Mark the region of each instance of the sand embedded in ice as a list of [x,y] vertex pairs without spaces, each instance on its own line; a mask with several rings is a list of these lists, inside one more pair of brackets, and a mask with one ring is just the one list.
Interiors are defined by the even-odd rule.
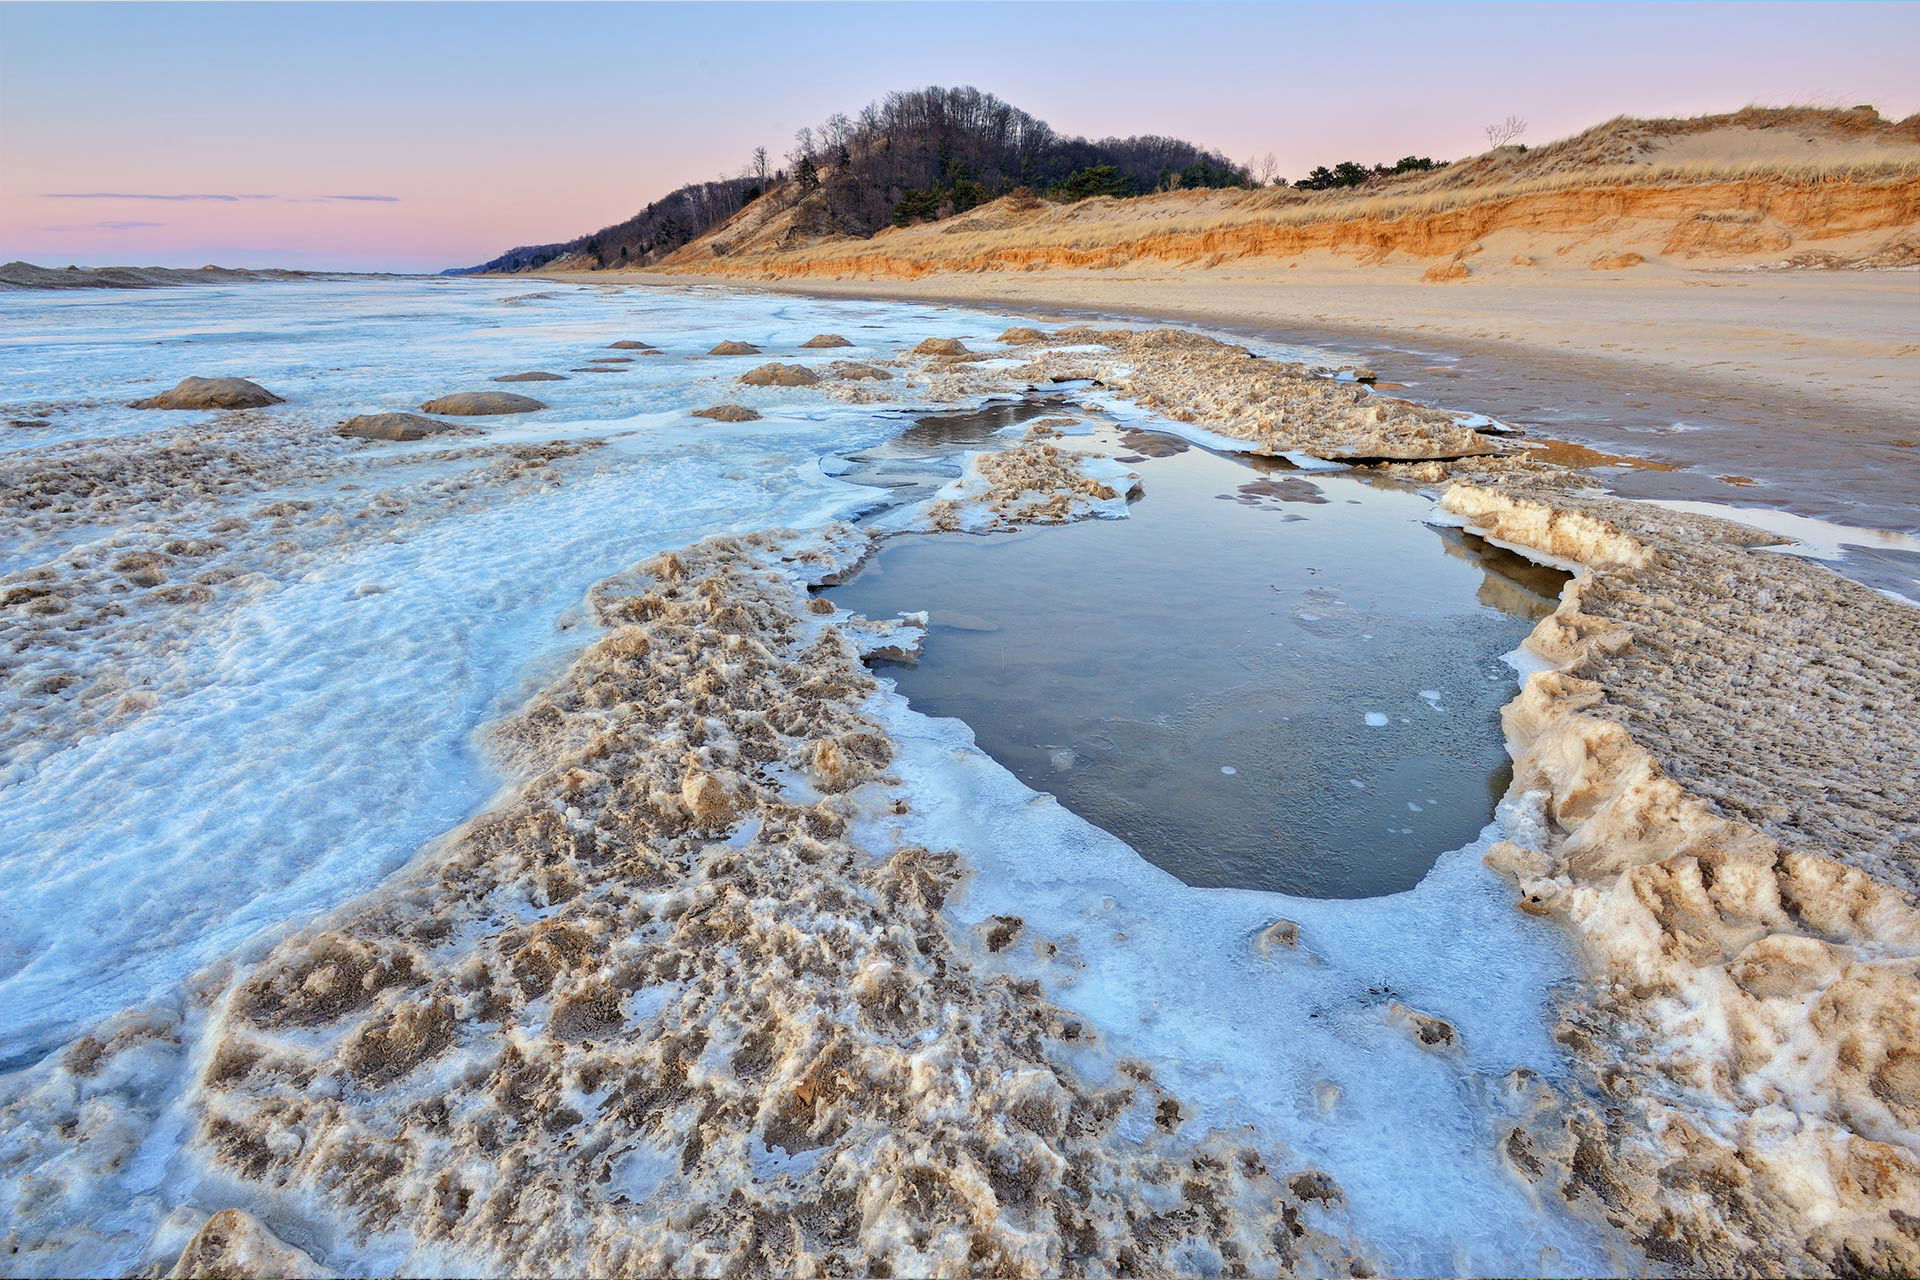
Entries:
[[[7,680],[0,706],[0,776],[10,820],[0,858],[14,881],[0,933],[0,1002],[11,1060],[29,1059],[97,1018],[168,986],[265,925],[325,907],[374,883],[434,834],[473,812],[499,784],[469,742],[474,728],[508,708],[539,665],[579,644],[579,632],[559,630],[589,584],[653,551],[725,529],[820,522],[873,499],[818,468],[820,455],[885,439],[898,423],[828,405],[749,440],[667,426],[657,411],[726,379],[673,362],[635,391],[611,392],[625,417],[492,426],[479,446],[349,444],[288,408],[195,418],[157,432],[125,435],[126,409],[74,407],[59,412],[89,438],[0,454],[7,516],[0,600]],[[312,321],[318,299],[344,296],[340,326],[312,338],[322,353],[269,345],[257,368],[319,414],[335,393],[357,405],[417,402],[419,384],[451,380],[424,364],[436,350],[438,318],[417,340],[416,372],[386,366],[391,330],[362,316],[437,304],[440,287],[419,284],[232,294],[233,341]],[[215,328],[215,289],[184,309],[143,294],[130,311],[50,302],[62,315],[120,316],[120,344],[13,382],[49,398],[155,357],[137,317]],[[786,301],[667,301],[653,304],[680,350],[702,350],[700,326],[755,322],[772,335],[818,332],[818,312]],[[596,308],[478,356],[449,342],[455,361],[531,358],[621,319]],[[357,381],[319,365],[366,360]],[[42,313],[8,297],[29,324]]]

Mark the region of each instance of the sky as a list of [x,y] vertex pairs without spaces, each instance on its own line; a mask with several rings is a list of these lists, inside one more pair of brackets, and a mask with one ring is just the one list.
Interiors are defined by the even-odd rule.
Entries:
[[568,239],[618,221],[680,184],[741,171],[756,144],[783,154],[795,130],[902,88],[973,83],[1073,135],[1180,135],[1242,160],[1272,151],[1286,177],[1341,159],[1455,158],[1486,149],[1485,126],[1515,114],[1536,146],[1618,115],[1689,115],[1755,103],[1873,104],[1891,118],[1920,112],[1920,4],[1678,3],[1084,3],[894,4],[390,3],[0,4],[0,257],[53,265],[228,265],[414,271],[476,263],[515,245]]

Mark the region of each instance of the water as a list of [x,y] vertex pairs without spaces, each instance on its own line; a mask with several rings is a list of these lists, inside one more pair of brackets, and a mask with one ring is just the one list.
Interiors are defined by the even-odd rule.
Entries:
[[1536,566],[1469,535],[1425,525],[1429,501],[1398,486],[1342,474],[1303,474],[1267,459],[1227,458],[1167,437],[1107,430],[1082,443],[1130,453],[1146,487],[1126,519],[995,535],[894,538],[832,596],[837,604],[874,617],[930,609],[932,629],[917,664],[885,669],[917,709],[966,721],[981,746],[1029,786],[1048,793],[1190,885],[1250,888],[1325,897],[1364,897],[1412,888],[1442,852],[1470,842],[1487,823],[1510,775],[1497,717],[1514,684],[1501,658],[1555,605],[1566,574]]

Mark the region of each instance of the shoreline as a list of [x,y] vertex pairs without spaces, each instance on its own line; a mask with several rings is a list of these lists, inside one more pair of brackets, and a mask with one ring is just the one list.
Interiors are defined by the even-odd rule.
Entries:
[[[1102,1102],[1025,1050],[1024,1029],[1075,1042],[1037,978],[1091,988],[1108,979],[1114,945],[1148,932],[1161,903],[1095,920],[1026,911],[1026,849],[1000,860],[1000,914],[939,912],[963,865],[929,851],[959,828],[913,817],[957,802],[910,762],[917,747],[869,720],[857,627],[830,637],[803,587],[840,569],[849,548],[831,536],[809,551],[747,533],[666,551],[588,592],[608,632],[502,727],[540,768],[518,795],[462,825],[459,841],[209,986],[215,1038],[192,1043],[201,1148],[229,1168],[324,1190],[344,1226],[392,1212],[394,1187],[360,1176],[371,1152],[410,1163],[408,1201],[443,1242],[525,1259],[590,1257],[596,1271],[665,1271],[673,1257],[633,1251],[618,1204],[575,1193],[607,1218],[569,1240],[529,1237],[518,1206],[586,1167],[545,1132],[567,1133],[606,1080],[621,1135],[646,1129],[647,1147],[598,1146],[607,1184],[652,1194],[676,1149],[687,1194],[716,1193],[774,1158],[799,1182],[895,1186],[871,1206],[901,1228],[952,1217],[944,1183],[927,1209],[902,1208],[925,1182],[910,1158],[854,1161],[867,1142],[925,1141],[944,1167],[966,1169],[980,1232],[1004,1232],[999,1206],[1027,1204],[1033,1179],[1005,1161],[1061,1146],[1061,1117]],[[947,350],[912,366],[947,394],[1061,378],[1101,380],[1154,417],[1228,425],[1255,449],[1402,457],[1381,472],[1445,489],[1444,509],[1478,534],[1587,566],[1526,645],[1544,664],[1506,711],[1516,776],[1489,859],[1522,893],[1493,902],[1501,920],[1554,915],[1591,966],[1557,1033],[1583,1074],[1572,1089],[1517,1069],[1501,1085],[1499,1158],[1543,1194],[1723,1272],[1868,1256],[1905,1263],[1881,1216],[1912,1201],[1920,1172],[1903,1143],[1902,966],[1920,947],[1901,838],[1900,744],[1913,741],[1913,637],[1873,594],[1789,558],[1749,553],[1766,540],[1711,520],[1570,492],[1565,469],[1457,449],[1458,424],[1180,334],[1021,334],[1005,343],[1033,349],[1019,376]],[[879,1130],[859,1097],[893,1099],[906,1070],[891,1037],[943,1018],[914,993],[963,966],[979,1044],[942,1045],[943,1062],[966,1062],[962,1111],[927,1112],[906,1095]],[[1007,449],[957,491],[1019,521],[1121,497],[1032,434],[1021,466]],[[1716,1073],[1731,1066],[1757,1088],[1843,1040],[1847,1061],[1777,1099],[1804,1127],[1790,1145]],[[549,1184],[428,1182],[504,1133]],[[852,1001],[875,1037],[853,1042],[781,985],[741,986],[790,962],[826,1002]],[[1381,1013],[1409,1056],[1462,1052],[1453,1025],[1398,1002]],[[1134,1194],[1163,1180],[1102,1130],[1072,1151]],[[1177,1081],[1130,1075],[1169,1141],[1186,1121]],[[1204,1189],[1219,1203],[1291,1204],[1261,1169]],[[1064,1269],[1047,1241],[1010,1235],[1006,1261],[1036,1275]],[[1795,772],[1799,729],[1820,715],[1838,731],[1830,753]],[[889,831],[893,856],[870,875],[842,847],[865,830]],[[121,1027],[91,1060],[96,1066],[177,1031]],[[1331,1207],[1343,1192],[1308,1168],[1284,1184],[1293,1199]],[[445,1081],[458,1077],[459,1113],[497,1111],[499,1124],[445,1132]],[[1278,920],[1257,936],[1273,957],[1320,941],[1305,916],[1297,938]],[[892,771],[907,779],[881,817],[851,794]],[[754,1031],[722,1046],[732,1072],[701,1069],[713,1026]],[[1031,915],[1033,956],[994,943]],[[1748,705],[1740,671],[1774,677],[1767,702]],[[1805,1004],[1819,1000],[1831,1031],[1808,1044]],[[802,965],[823,937],[852,939],[848,950]],[[1225,1170],[1252,1169],[1236,1149],[1201,1152]],[[1832,1195],[1801,1186],[1804,1169],[1831,1173]],[[493,1037],[512,1041],[497,1065],[475,1058]],[[466,1209],[470,1197],[503,1226],[493,1236]],[[1338,1259],[1337,1231],[1312,1246]],[[1870,1165],[1888,1190],[1861,1189]],[[1287,428],[1267,421],[1287,396]],[[931,920],[919,950],[904,936]]]
[[[1115,272],[1008,276],[934,276],[912,281],[756,279],[646,271],[528,273],[531,277],[577,283],[667,288],[718,287],[822,299],[913,301],[1021,313],[1073,322],[1169,323],[1261,342],[1316,347],[1374,368],[1397,396],[1449,408],[1482,412],[1542,436],[1673,465],[1675,471],[1613,471],[1603,479],[1620,496],[1698,500],[1771,508],[1858,527],[1920,534],[1920,308],[1906,307],[1920,280],[1911,272],[1697,272],[1676,280],[1434,286],[1374,268],[1361,284],[1354,269],[1231,275],[1225,272],[1141,277]],[[1790,313],[1775,330],[1756,329],[1751,305],[1718,321],[1700,299],[1769,285],[1826,309],[1850,304],[1835,293],[1879,299],[1867,317]],[[1592,303],[1614,308],[1574,328],[1612,325],[1608,350],[1571,351],[1525,330],[1555,324]],[[1769,369],[1783,353],[1808,345],[1877,346],[1836,364],[1837,372]],[[1624,316],[1644,303],[1660,311],[1658,335],[1637,340]],[[1508,315],[1499,308],[1527,295],[1556,315]],[[1357,310],[1335,319],[1326,313],[1345,305]]]

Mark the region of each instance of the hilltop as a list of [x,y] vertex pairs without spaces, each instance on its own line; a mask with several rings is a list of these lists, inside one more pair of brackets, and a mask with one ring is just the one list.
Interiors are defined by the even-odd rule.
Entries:
[[851,117],[837,113],[817,128],[800,129],[786,167],[773,168],[763,147],[754,154],[743,175],[683,186],[619,223],[569,241],[518,247],[485,263],[448,274],[538,270],[592,270],[653,265],[692,242],[718,253],[749,246],[737,236],[717,241],[712,232],[746,212],[755,250],[789,247],[826,238],[866,238],[887,227],[939,221],[1016,193],[1048,192],[1061,199],[1131,196],[1166,188],[1251,185],[1249,172],[1217,153],[1179,139],[1151,136],[1091,140],[1059,134],[1044,122],[977,88],[931,88],[893,93]]
[[1868,110],[1754,109],[1684,120],[1617,119],[1537,150],[1510,145],[1436,169],[1379,174],[1345,188],[1229,187],[1061,202],[1015,193],[936,224],[887,229],[866,238],[814,234],[776,201],[759,201],[663,260],[677,271],[760,277],[914,278],[941,272],[1107,269],[1132,264],[1208,269],[1237,261],[1325,254],[1357,267],[1416,261],[1428,283],[1551,269],[1620,271],[1651,262],[1866,267],[1920,264],[1920,116],[1893,123]]
[[817,133],[803,129],[793,168],[682,188],[622,224],[561,244],[519,248],[467,272],[649,268],[750,278],[916,279],[936,273],[1096,269],[1139,263],[1186,269],[1324,253],[1352,266],[1417,261],[1427,283],[1558,269],[1621,271],[1651,263],[1866,268],[1920,263],[1920,117],[1888,121],[1872,109],[1763,108],[1685,119],[1616,119],[1543,147],[1507,145],[1445,165],[1410,156],[1396,167],[1339,165],[1353,186],[1262,185],[1245,169],[1190,143],[1165,138],[1062,139],[1036,119],[976,90],[927,90],[893,95],[855,120],[836,116]]

